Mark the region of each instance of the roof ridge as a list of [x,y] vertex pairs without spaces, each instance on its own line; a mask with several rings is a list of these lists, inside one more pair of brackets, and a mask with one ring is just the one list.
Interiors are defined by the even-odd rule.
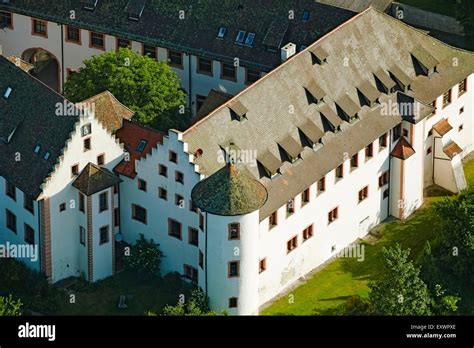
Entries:
[[216,109],[184,131],[183,134],[184,135],[193,130],[201,124],[205,122],[209,118],[235,101],[243,95],[257,86],[262,83],[265,79],[269,78],[273,74],[282,69],[288,64],[295,58],[305,53],[309,52],[311,48],[319,43],[333,33],[342,28],[346,26],[367,13],[371,10],[376,10],[369,6],[367,9],[351,18],[338,26],[318,39],[303,50],[297,53],[289,59],[284,62],[264,76],[242,91],[240,92],[231,99]]

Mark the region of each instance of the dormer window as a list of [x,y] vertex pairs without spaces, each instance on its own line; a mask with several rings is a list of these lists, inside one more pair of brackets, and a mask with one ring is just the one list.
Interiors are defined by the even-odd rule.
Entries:
[[98,0],[83,0],[83,9],[91,11],[94,11],[97,6],[98,2]]
[[145,7],[146,1],[147,0],[130,0],[125,10],[125,11],[128,15],[128,19],[135,21],[139,21],[143,13]]
[[307,22],[309,20],[310,16],[310,12],[308,10],[304,10],[303,12],[303,16],[302,18],[303,22]]
[[321,46],[319,46],[315,48],[310,52],[312,59],[313,66],[314,64],[323,65],[327,63],[327,59],[329,55]]
[[45,159],[43,160],[49,160],[50,156],[50,154],[51,153],[47,152],[45,153],[43,158]]
[[4,93],[3,97],[6,99],[10,99],[9,98],[12,92],[12,88],[11,87],[7,87],[7,88]]
[[244,40],[246,31],[239,30],[235,40],[236,45],[237,44],[242,44]]
[[136,149],[136,151],[141,153],[142,152],[143,152],[147,144],[147,140],[141,139]]
[[437,59],[433,57],[430,53],[421,46],[416,47],[411,53],[413,60],[415,71],[420,75],[424,75],[429,77],[437,71],[437,66],[439,63]]
[[255,39],[256,34],[251,32],[249,33],[248,34],[244,44],[247,46],[252,47]]
[[234,101],[233,103],[229,105],[229,110],[230,108],[231,112],[233,118],[238,120],[241,121],[245,118],[248,111],[248,110],[242,103],[238,101]]
[[325,93],[316,83],[313,79],[312,81],[309,82],[305,88],[307,99],[309,104],[313,103],[318,104],[322,102],[326,94]]
[[34,149],[34,153],[37,154],[39,154],[41,149],[41,146],[40,145],[36,145]]
[[219,39],[223,39],[226,33],[227,29],[227,28],[223,26],[219,28],[217,38]]

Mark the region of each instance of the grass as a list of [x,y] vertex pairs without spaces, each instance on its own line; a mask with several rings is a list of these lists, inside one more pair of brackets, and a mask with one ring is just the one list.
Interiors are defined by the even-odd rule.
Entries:
[[452,17],[456,17],[456,0],[399,0],[399,2],[408,5],[420,8],[421,9],[440,14]]
[[[177,304],[180,294],[188,295],[192,287],[187,285],[177,275],[169,275],[163,278],[147,279],[138,278],[133,272],[126,270],[112,277],[106,279],[95,284],[89,284],[85,282],[78,283],[68,290],[69,295],[65,297],[60,306],[60,310],[55,314],[66,315],[143,315],[149,310],[153,310],[157,313],[160,313],[163,307],[168,304]],[[126,305],[128,305],[128,309],[118,309],[117,306],[121,295],[127,295]],[[70,302],[71,295],[75,295],[75,303]]]
[[[365,258],[364,262],[358,262],[356,258],[344,258],[336,259],[315,274],[305,283],[279,299],[263,310],[262,315],[335,315],[342,314],[341,307],[350,296],[357,295],[367,298],[369,290],[368,282],[376,279],[380,276],[383,264],[381,250],[398,242],[405,248],[411,248],[411,258],[419,265],[426,241],[433,241],[436,237],[436,232],[432,227],[439,222],[439,218],[434,213],[432,206],[433,202],[438,201],[448,193],[438,188],[429,190],[424,206],[417,211],[406,221],[397,220],[384,223],[371,232],[380,238],[373,243],[364,242],[365,250]],[[465,173],[470,185],[474,185],[474,159],[465,164]]]

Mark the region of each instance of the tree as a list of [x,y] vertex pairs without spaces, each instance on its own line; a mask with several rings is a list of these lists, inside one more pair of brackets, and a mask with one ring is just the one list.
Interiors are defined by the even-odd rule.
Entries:
[[466,35],[466,41],[472,45],[474,41],[474,2],[471,0],[457,0],[456,16],[459,21],[464,27],[464,31]]
[[80,102],[107,90],[111,92],[119,101],[135,112],[135,118],[141,123],[165,131],[171,128],[176,128],[180,130],[186,128],[189,122],[189,114],[185,108],[185,94],[180,86],[178,77],[165,62],[159,62],[147,56],[142,56],[126,48],[122,48],[117,52],[108,52],[84,61],[84,67],[77,73],[70,76],[64,87],[64,95],[71,101],[75,103]]
[[[208,299],[206,295],[200,290],[192,290],[189,301],[179,301],[175,306],[169,305],[165,306],[163,310],[163,315],[168,316],[213,316],[218,315],[215,311],[211,311],[208,304]],[[224,315],[227,313],[223,312],[222,314]],[[149,313],[153,313],[151,310]]]
[[142,233],[139,238],[136,242],[131,248],[130,255],[125,257],[125,261],[127,266],[136,271],[140,274],[145,276],[150,275],[159,276],[160,272],[160,260],[163,255],[158,246],[152,239],[149,241],[147,241]]
[[372,307],[375,314],[386,315],[428,315],[431,313],[430,308],[432,301],[427,286],[419,276],[420,270],[414,266],[413,262],[409,259],[410,249],[405,250],[397,243],[395,247],[382,249],[386,270],[381,279],[368,284],[371,291],[369,298]]
[[7,297],[0,296],[0,316],[20,316],[21,314],[21,308],[23,304],[22,303],[20,299],[16,300],[12,299],[12,295],[10,295]]

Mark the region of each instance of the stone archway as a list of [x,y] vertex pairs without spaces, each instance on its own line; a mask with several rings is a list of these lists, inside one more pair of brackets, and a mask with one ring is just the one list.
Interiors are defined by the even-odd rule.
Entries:
[[55,56],[46,50],[41,48],[31,48],[24,51],[21,58],[25,61],[33,65],[34,67],[30,72],[32,76],[34,76],[47,85],[56,91],[60,92],[60,66],[59,62]]

